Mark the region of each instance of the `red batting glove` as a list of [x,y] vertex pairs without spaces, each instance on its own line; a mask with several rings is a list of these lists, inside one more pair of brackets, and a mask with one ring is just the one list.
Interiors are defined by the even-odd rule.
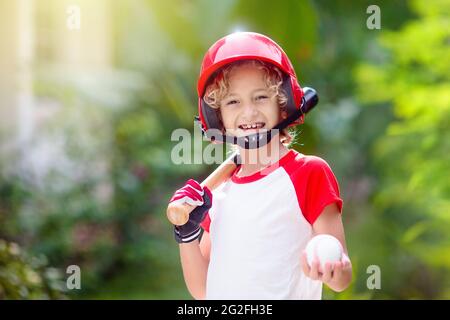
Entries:
[[207,187],[203,187],[196,181],[192,179],[189,179],[184,186],[176,191],[169,202],[170,203],[177,203],[181,204],[186,203],[197,207],[190,213],[188,222],[184,225],[180,226],[174,226],[174,230],[175,238],[178,243],[184,243],[191,242],[199,238],[201,231],[200,223],[202,222],[212,205],[212,195],[210,191]]

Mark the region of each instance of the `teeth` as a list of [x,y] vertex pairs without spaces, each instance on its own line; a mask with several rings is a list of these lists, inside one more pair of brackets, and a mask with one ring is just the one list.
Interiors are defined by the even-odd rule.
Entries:
[[264,125],[264,123],[260,122],[252,124],[244,124],[240,126],[241,128],[245,130],[250,129],[262,128]]

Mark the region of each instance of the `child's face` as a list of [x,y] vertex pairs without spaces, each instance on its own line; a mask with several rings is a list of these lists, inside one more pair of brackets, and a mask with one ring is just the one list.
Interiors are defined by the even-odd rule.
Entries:
[[278,105],[276,95],[268,89],[263,77],[263,71],[253,66],[242,66],[233,70],[229,77],[229,92],[220,103],[220,110],[223,123],[227,133],[237,136],[244,136],[258,132],[270,130],[280,121],[280,109]]

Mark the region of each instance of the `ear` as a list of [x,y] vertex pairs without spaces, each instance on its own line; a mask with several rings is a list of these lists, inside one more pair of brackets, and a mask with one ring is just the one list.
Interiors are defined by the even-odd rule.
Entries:
[[282,119],[286,119],[287,117],[287,111],[281,111],[281,117]]

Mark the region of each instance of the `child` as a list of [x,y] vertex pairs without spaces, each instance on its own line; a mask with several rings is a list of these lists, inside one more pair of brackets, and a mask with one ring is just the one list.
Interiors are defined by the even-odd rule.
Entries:
[[[343,202],[340,197],[338,183],[328,164],[319,157],[303,155],[286,147],[292,138],[285,127],[302,123],[304,116],[298,112],[303,94],[290,61],[283,51],[273,40],[257,33],[243,32],[229,35],[216,42],[208,51],[203,61],[198,85],[200,117],[204,130],[217,129],[223,133],[222,142],[227,137],[265,136],[266,141],[255,146],[237,144],[241,162],[230,178],[213,192],[191,179],[172,196],[171,202],[186,202],[197,207],[190,215],[188,223],[174,227],[176,240],[179,244],[183,274],[189,291],[195,299],[321,299],[323,282],[336,291],[343,291],[351,283],[352,269],[347,251],[341,216]],[[307,264],[304,251],[308,241],[316,234],[330,234],[339,239],[343,246],[345,254],[340,262],[326,264],[324,270],[319,270],[319,262],[314,260],[311,267]],[[279,134],[265,135],[274,127],[280,129]]]

